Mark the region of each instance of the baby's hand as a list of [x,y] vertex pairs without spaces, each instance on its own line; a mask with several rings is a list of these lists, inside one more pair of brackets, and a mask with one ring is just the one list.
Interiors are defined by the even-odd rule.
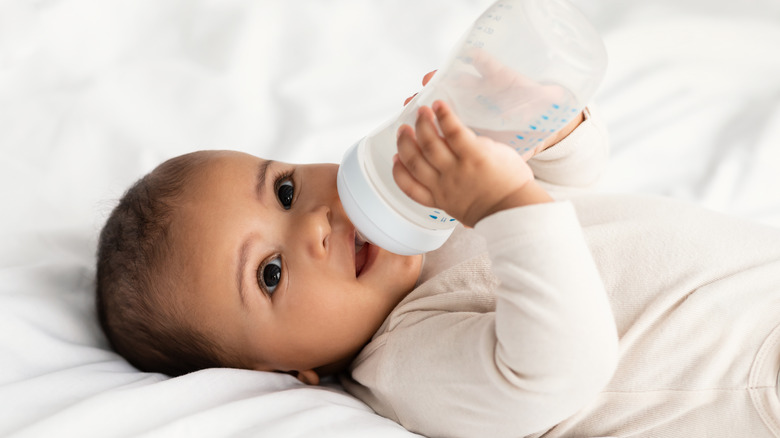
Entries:
[[[395,157],[393,169],[394,178],[401,190],[414,200],[424,205],[443,209],[466,226],[472,227],[481,219],[493,213],[506,209],[536,203],[553,201],[535,181],[531,169],[519,154],[510,147],[486,137],[479,136],[462,124],[449,107],[441,101],[435,101],[431,108],[421,106],[414,129],[404,124],[398,131],[398,153]],[[435,120],[439,123],[443,137],[437,131]]]

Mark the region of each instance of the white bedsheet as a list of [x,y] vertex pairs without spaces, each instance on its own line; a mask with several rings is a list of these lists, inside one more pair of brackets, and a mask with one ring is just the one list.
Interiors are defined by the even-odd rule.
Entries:
[[[344,149],[400,108],[404,98],[416,91],[423,74],[441,65],[454,41],[490,0],[301,1],[205,0],[199,2],[144,0],[0,0],[0,435],[99,437],[137,435],[155,436],[390,437],[413,436],[337,388],[306,387],[287,375],[234,370],[208,370],[174,379],[138,372],[108,349],[95,318],[93,294],[95,243],[101,225],[125,187],[164,159],[196,149],[230,148],[291,162],[338,161]],[[613,136],[613,159],[601,189],[666,194],[780,227],[780,3],[775,0],[577,0],[603,33],[610,57],[609,72],[596,100]]]

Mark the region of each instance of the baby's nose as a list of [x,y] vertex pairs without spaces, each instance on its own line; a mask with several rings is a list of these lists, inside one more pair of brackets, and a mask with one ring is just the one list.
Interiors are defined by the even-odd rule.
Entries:
[[307,225],[307,229],[310,235],[307,241],[310,253],[314,256],[319,257],[327,254],[329,240],[331,233],[331,227],[332,211],[327,205],[322,205],[312,209],[308,216]]

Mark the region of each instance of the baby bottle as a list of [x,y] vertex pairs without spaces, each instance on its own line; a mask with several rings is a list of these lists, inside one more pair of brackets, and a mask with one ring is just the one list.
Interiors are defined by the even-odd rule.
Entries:
[[594,93],[604,74],[606,63],[606,52],[602,41],[593,26],[567,0],[499,0],[492,4],[474,23],[456,47],[449,61],[398,115],[353,145],[344,155],[337,177],[338,192],[344,209],[358,231],[366,240],[387,250],[402,255],[420,254],[440,247],[452,233],[457,221],[442,210],[423,206],[412,200],[399,189],[392,176],[392,157],[397,151],[396,132],[403,123],[414,125],[418,108],[443,99],[465,124],[479,135],[488,136],[513,148],[528,158],[541,146],[545,139],[564,126],[582,110]]

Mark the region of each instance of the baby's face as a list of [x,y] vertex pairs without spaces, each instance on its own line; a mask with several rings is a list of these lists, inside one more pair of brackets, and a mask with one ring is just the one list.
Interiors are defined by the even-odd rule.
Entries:
[[187,287],[179,299],[188,313],[187,317],[227,350],[237,352],[248,366],[262,370],[306,370],[338,363],[352,357],[370,338],[396,304],[411,290],[419,275],[421,256],[399,256],[367,243],[356,255],[355,230],[342,208],[336,189],[337,164],[294,165],[268,161],[239,152],[215,151],[205,168],[183,194],[183,207],[175,213],[179,226],[173,239],[184,247]]

